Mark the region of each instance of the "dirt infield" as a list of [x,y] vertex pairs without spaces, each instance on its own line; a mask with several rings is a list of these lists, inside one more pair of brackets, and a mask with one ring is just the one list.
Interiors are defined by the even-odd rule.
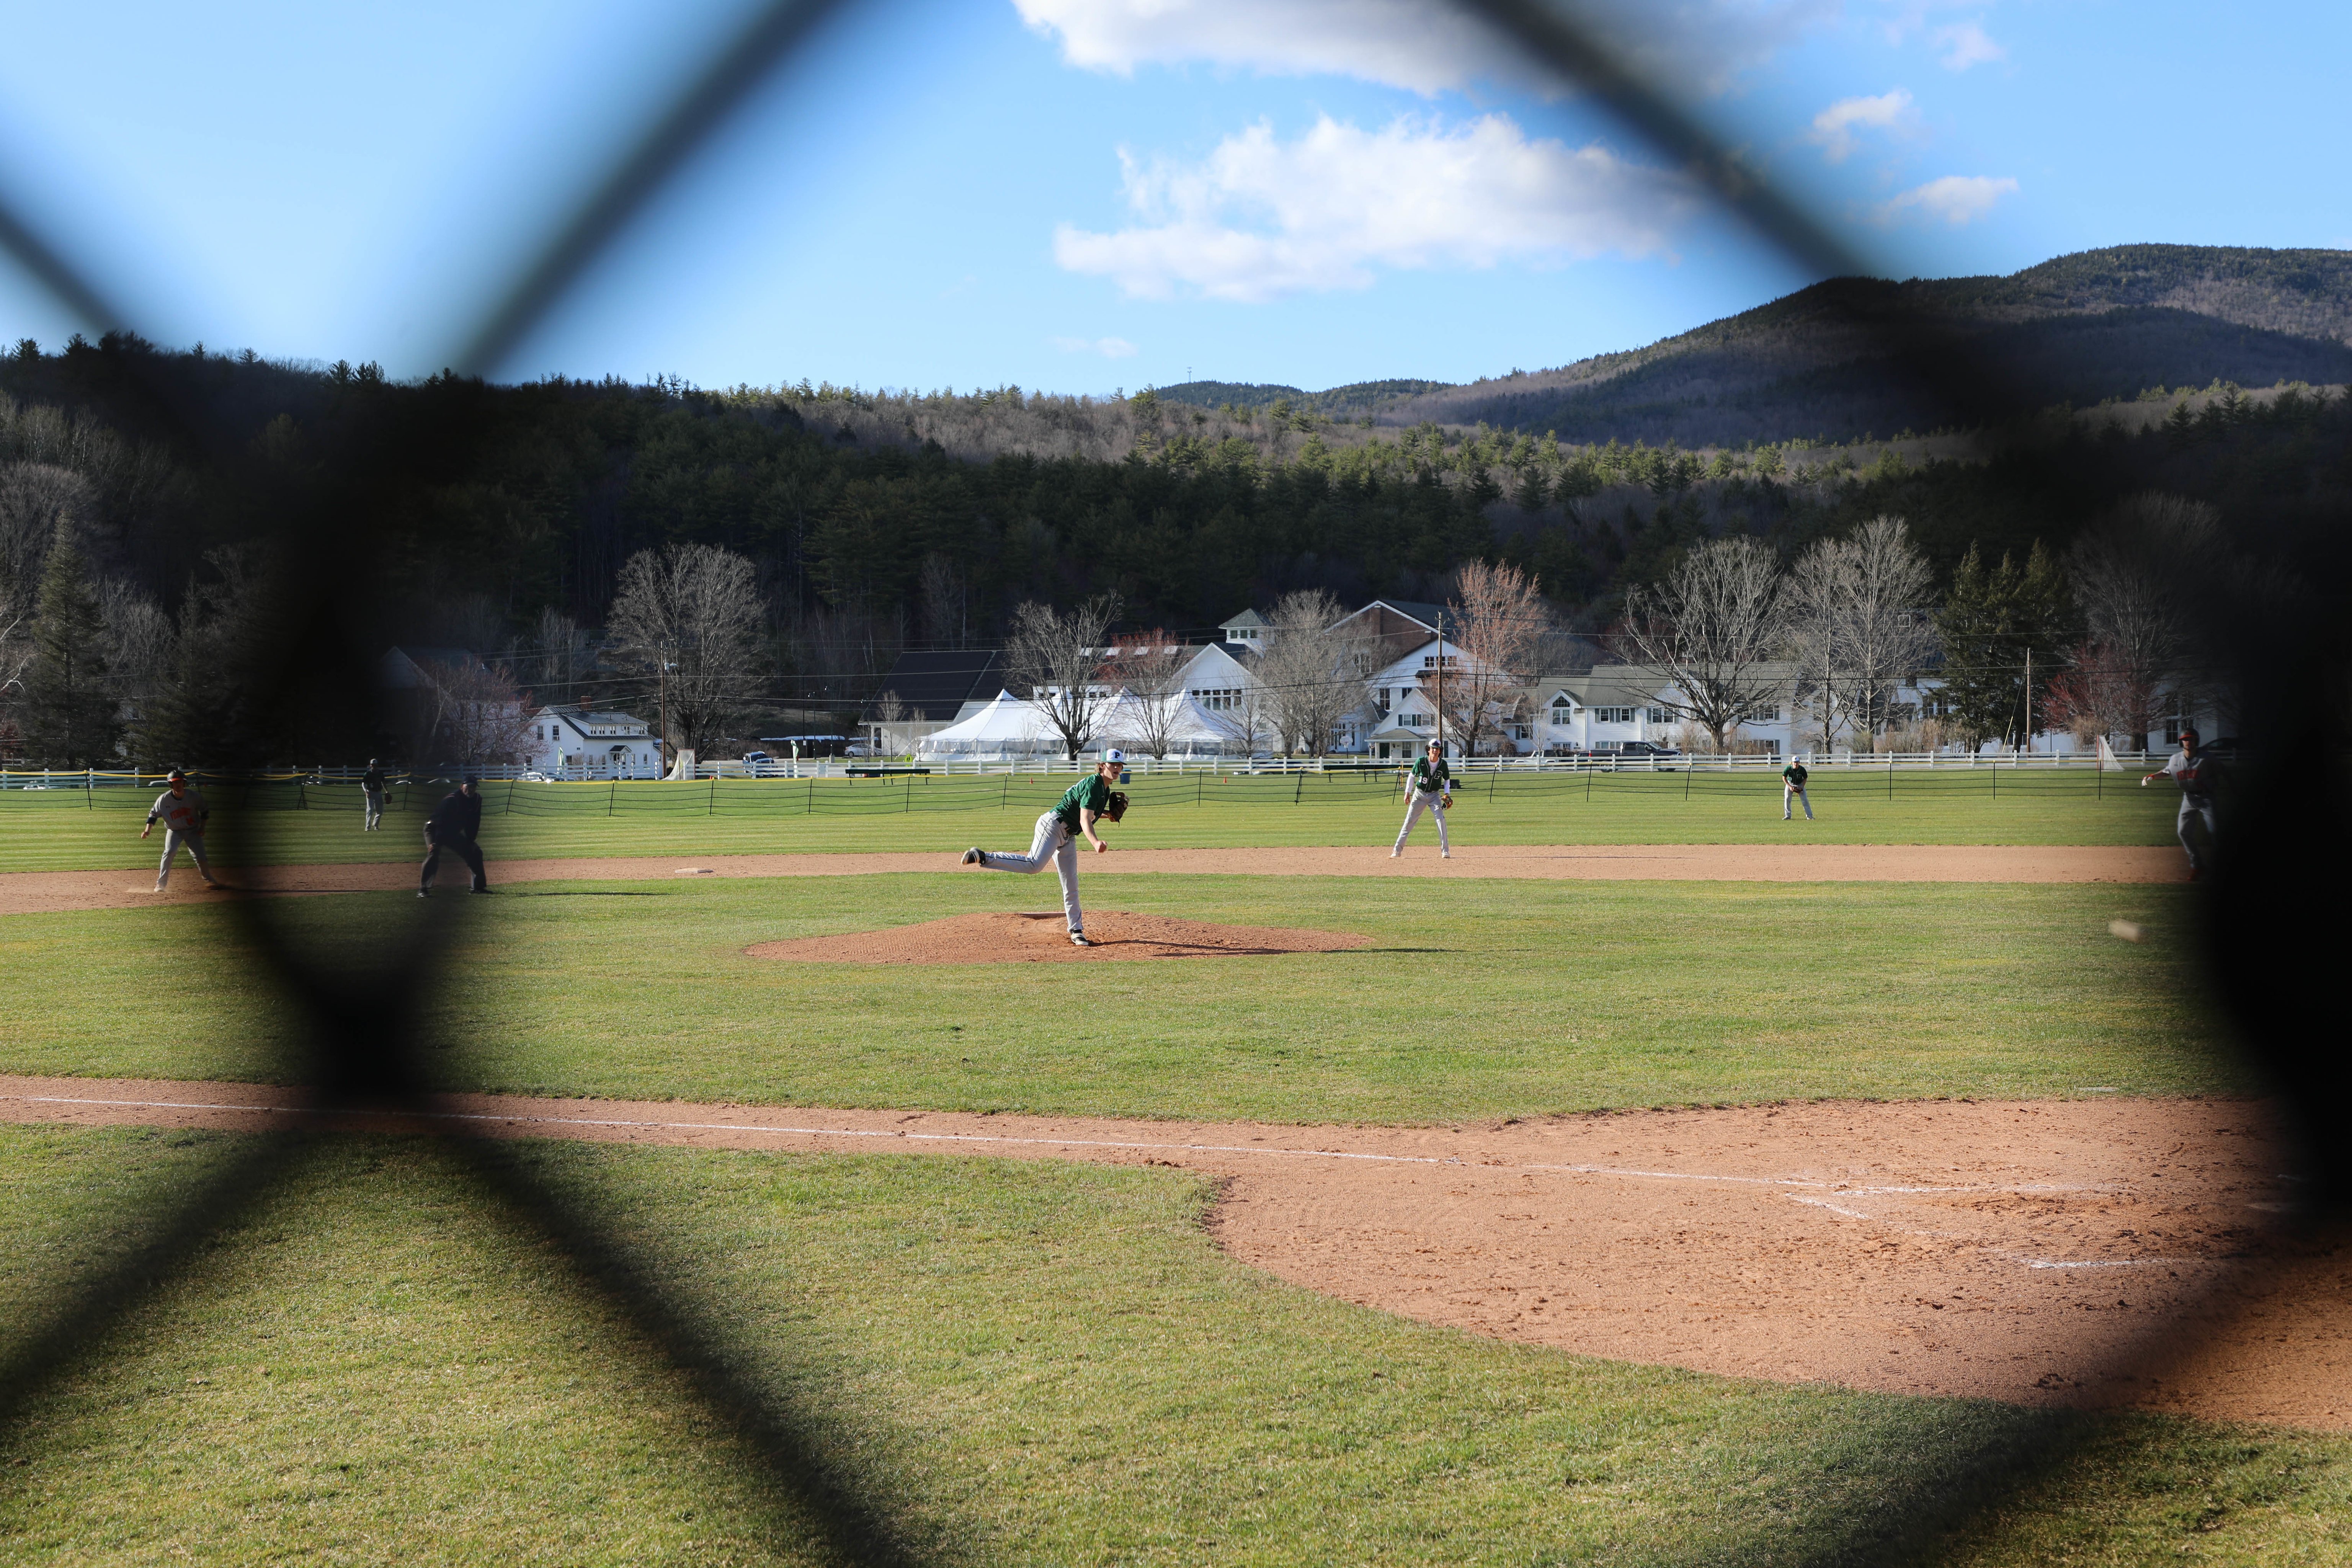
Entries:
[[797,962],[935,964],[1115,961],[1323,952],[1366,945],[1370,939],[1360,935],[1303,929],[1228,925],[1131,913],[1098,911],[1087,917],[1090,945],[1082,949],[1069,942],[1064,916],[1058,910],[1044,913],[971,913],[876,931],[762,942],[745,949],[751,957]]
[[[1607,1114],[1444,1130],[1301,1127],[451,1096],[429,1121],[343,1114],[331,1125],[763,1150],[914,1152],[1167,1164],[1223,1180],[1213,1232],[1232,1256],[1297,1284],[1436,1324],[1602,1357],[1776,1380],[2079,1407],[2137,1406],[2209,1417],[2352,1431],[2352,1238],[2296,1233],[2287,1157],[2265,1107],[2242,1101],[2095,1100],[2019,1103],[1806,1104],[1735,1110]],[[0,1078],[0,1120],[268,1130],[316,1121],[298,1091],[239,1085]]]
[[[2186,880],[2186,861],[2177,848],[2136,847],[1875,846],[1874,845],[1465,846],[1446,861],[1422,848],[1392,860],[1381,847],[1121,850],[1086,859],[1085,875],[1173,874],[1633,880],[1675,879],[1803,882],[1883,881],[2085,883],[2157,883]],[[490,860],[490,879],[497,885],[553,880],[667,880],[691,875],[727,877],[820,877],[958,870],[956,856],[933,853],[830,854]],[[18,872],[0,875],[0,915],[221,900],[184,868],[168,894],[156,895],[147,870]],[[223,872],[241,892],[279,895],[399,889],[414,886],[415,868],[405,863],[270,867]]]

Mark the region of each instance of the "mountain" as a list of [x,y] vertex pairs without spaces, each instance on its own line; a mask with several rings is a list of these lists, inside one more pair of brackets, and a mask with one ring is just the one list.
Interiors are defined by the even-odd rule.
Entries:
[[[1300,408],[1329,413],[1370,411],[1381,426],[1481,424],[1575,441],[1725,446],[1820,436],[1835,441],[2000,420],[2044,406],[2133,398],[2150,389],[2352,381],[2352,252],[2131,245],[2062,257],[2009,276],[1894,281],[1840,278],[1637,350],[1462,385],[1379,381],[1320,393],[1204,382],[1160,391],[1161,398],[1260,408],[1282,395]],[[1905,355],[1966,362],[1985,391],[1958,400],[1918,384],[1900,364]]]
[[[1825,435],[1834,439],[1994,420],[2049,405],[2133,398],[2147,388],[2352,380],[2352,253],[2138,245],[2063,257],[2010,276],[1907,280],[1836,279],[1651,346],[1551,370],[1444,389],[1387,405],[1382,423],[1486,424],[1579,440],[1635,439],[1697,446]],[[1894,358],[1904,352],[1965,358],[1999,394],[1951,403],[1911,381]]]

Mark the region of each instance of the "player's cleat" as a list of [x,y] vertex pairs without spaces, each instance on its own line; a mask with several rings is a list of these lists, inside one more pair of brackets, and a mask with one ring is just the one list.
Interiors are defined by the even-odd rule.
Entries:
[[971,865],[982,863],[984,857],[983,851],[976,847],[967,849],[961,857],[961,863],[964,865]]
[[163,893],[167,890],[166,886],[163,882],[159,881],[155,886],[153,892],[160,894]]
[[1401,850],[1391,849],[1390,857],[1392,858],[1401,858]]
[[425,899],[429,897],[429,889],[425,889],[420,888],[417,892],[416,896],[420,899]]
[[1095,945],[1082,931],[1071,931],[1069,935],[1069,940],[1074,946],[1084,948]]
[[487,887],[469,888],[469,893],[477,895],[488,895],[493,893],[496,889]]
[[1441,851],[1441,858],[1450,859],[1450,851]]

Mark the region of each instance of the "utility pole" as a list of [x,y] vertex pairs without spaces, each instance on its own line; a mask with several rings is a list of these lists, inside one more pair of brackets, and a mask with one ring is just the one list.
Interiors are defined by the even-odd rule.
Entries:
[[666,778],[672,770],[673,752],[669,740],[667,721],[667,672],[670,667],[666,646],[661,650],[662,657],[657,661],[657,722],[659,729],[657,752],[661,766],[659,771]]
[[2030,643],[2025,650],[2024,719],[2024,726],[2020,751],[2030,750],[2033,731],[2033,700],[2032,653]]
[[1446,721],[1446,714],[1444,706],[1444,677],[1445,666],[1444,616],[1442,607],[1436,616],[1437,641],[1436,662],[1437,675],[1436,685],[1437,735],[1439,741],[1442,761],[1446,754],[1444,743]]

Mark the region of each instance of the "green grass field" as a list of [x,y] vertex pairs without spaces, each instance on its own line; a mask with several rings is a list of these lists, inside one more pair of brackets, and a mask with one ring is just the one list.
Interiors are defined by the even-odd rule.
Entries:
[[[1818,821],[1783,824],[1777,780],[1767,774],[1513,774],[1466,782],[1452,817],[1465,844],[1767,842],[2141,845],[2170,843],[2177,795],[2084,773],[1954,768],[1906,771],[1822,769],[1812,787]],[[491,858],[961,849],[974,843],[1026,847],[1033,820],[1070,782],[1062,777],[912,777],[799,784],[785,781],[604,785],[488,784],[482,842]],[[1335,773],[1304,776],[1160,775],[1133,781],[1131,816],[1113,830],[1120,843],[1140,847],[1380,844],[1392,837],[1402,813],[1391,774]],[[422,820],[439,788],[395,792],[383,832],[362,834],[356,785],[214,787],[215,837],[224,857],[254,864],[400,860],[418,858]],[[136,837],[152,793],[117,790],[0,792],[0,871],[152,867],[161,845]]]
[[[737,1382],[860,1496],[908,1559],[944,1564],[1952,1564],[2328,1563],[2352,1552],[2352,1441],[2148,1418],[2066,1419],[1971,1402],[1904,1399],[1622,1365],[1431,1329],[1275,1282],[1223,1257],[1199,1227],[1208,1185],[1176,1172],[882,1157],[835,1158],[539,1144],[500,1150],[527,1178],[593,1210],[677,1319],[723,1342]],[[827,1562],[793,1472],[774,1468],[559,1247],[426,1143],[322,1139],[274,1191],[62,1368],[7,1431],[0,1473],[0,1563],[793,1563]],[[0,1333],[12,1349],[58,1310],[74,1279],[137,1232],[121,1206],[218,1165],[238,1142],[208,1135],[0,1128]]]
[[[433,1009],[447,1086],[567,1094],[1308,1121],[1434,1122],[1592,1109],[1812,1098],[2261,1092],[2217,1037],[2189,946],[2189,891],[2152,886],[1501,882],[1189,877],[1091,880],[1089,907],[1363,932],[1367,949],[1299,957],[987,969],[778,964],[744,956],[751,942],[1056,902],[1051,879],[942,875],[529,885],[486,901],[383,895],[6,917],[0,925],[0,1071],[285,1080],[296,1041],[251,943],[271,928],[306,950],[368,963],[420,920],[451,925]],[[596,1215],[674,1316],[719,1345],[739,1384],[871,1507],[910,1561],[962,1563],[1952,1564],[2338,1563],[2352,1551],[2352,1440],[2147,1417],[2073,1418],[1616,1364],[1433,1329],[1275,1282],[1219,1253],[1200,1225],[1213,1187],[1186,1173],[1129,1168],[517,1143],[489,1154]],[[712,1563],[835,1562],[804,1493],[559,1246],[430,1142],[320,1137],[278,1188],[81,1352],[0,1435],[0,1562]],[[0,1127],[0,1343],[16,1348],[70,1311],[74,1282],[142,1234],[141,1206],[250,1147],[217,1135]],[[747,816],[490,816],[493,855],[932,847],[1023,834],[1036,800],[971,811]],[[1894,798],[1838,780],[1815,826],[1860,841],[2161,842],[2171,802],[2150,793]],[[1580,795],[1470,796],[1456,817],[1469,841],[1780,837],[1776,798],[1675,796],[1632,774]],[[1128,843],[1362,842],[1393,830],[1389,803],[1365,795],[1158,802]],[[11,865],[139,865],[135,811],[0,803]],[[415,818],[364,839],[342,813],[251,809],[275,858],[406,858]],[[2148,928],[2137,946],[2106,934],[2117,916]]]
[[[744,956],[755,942],[1056,904],[1052,880],[969,874],[620,884],[536,883],[488,901],[360,894],[267,906],[304,940],[362,954],[417,918],[460,922],[439,977],[449,1087],[559,1094],[1149,1116],[1422,1122],[1619,1107],[1766,1101],[1790,1098],[2065,1097],[2085,1088],[2159,1094],[2247,1092],[2258,1088],[2211,1038],[2186,942],[2187,891],[2143,885],[1373,882],[1359,879],[1139,878],[1089,884],[1096,907],[1364,933],[1370,947],[1329,954],[1085,965],[915,967],[782,963]],[[0,1071],[269,1079],[290,1039],[235,910],[184,907],[15,917],[0,923],[0,990],[15,1026],[0,1045]],[[2150,928],[2137,946],[2106,934],[2116,915]]]

